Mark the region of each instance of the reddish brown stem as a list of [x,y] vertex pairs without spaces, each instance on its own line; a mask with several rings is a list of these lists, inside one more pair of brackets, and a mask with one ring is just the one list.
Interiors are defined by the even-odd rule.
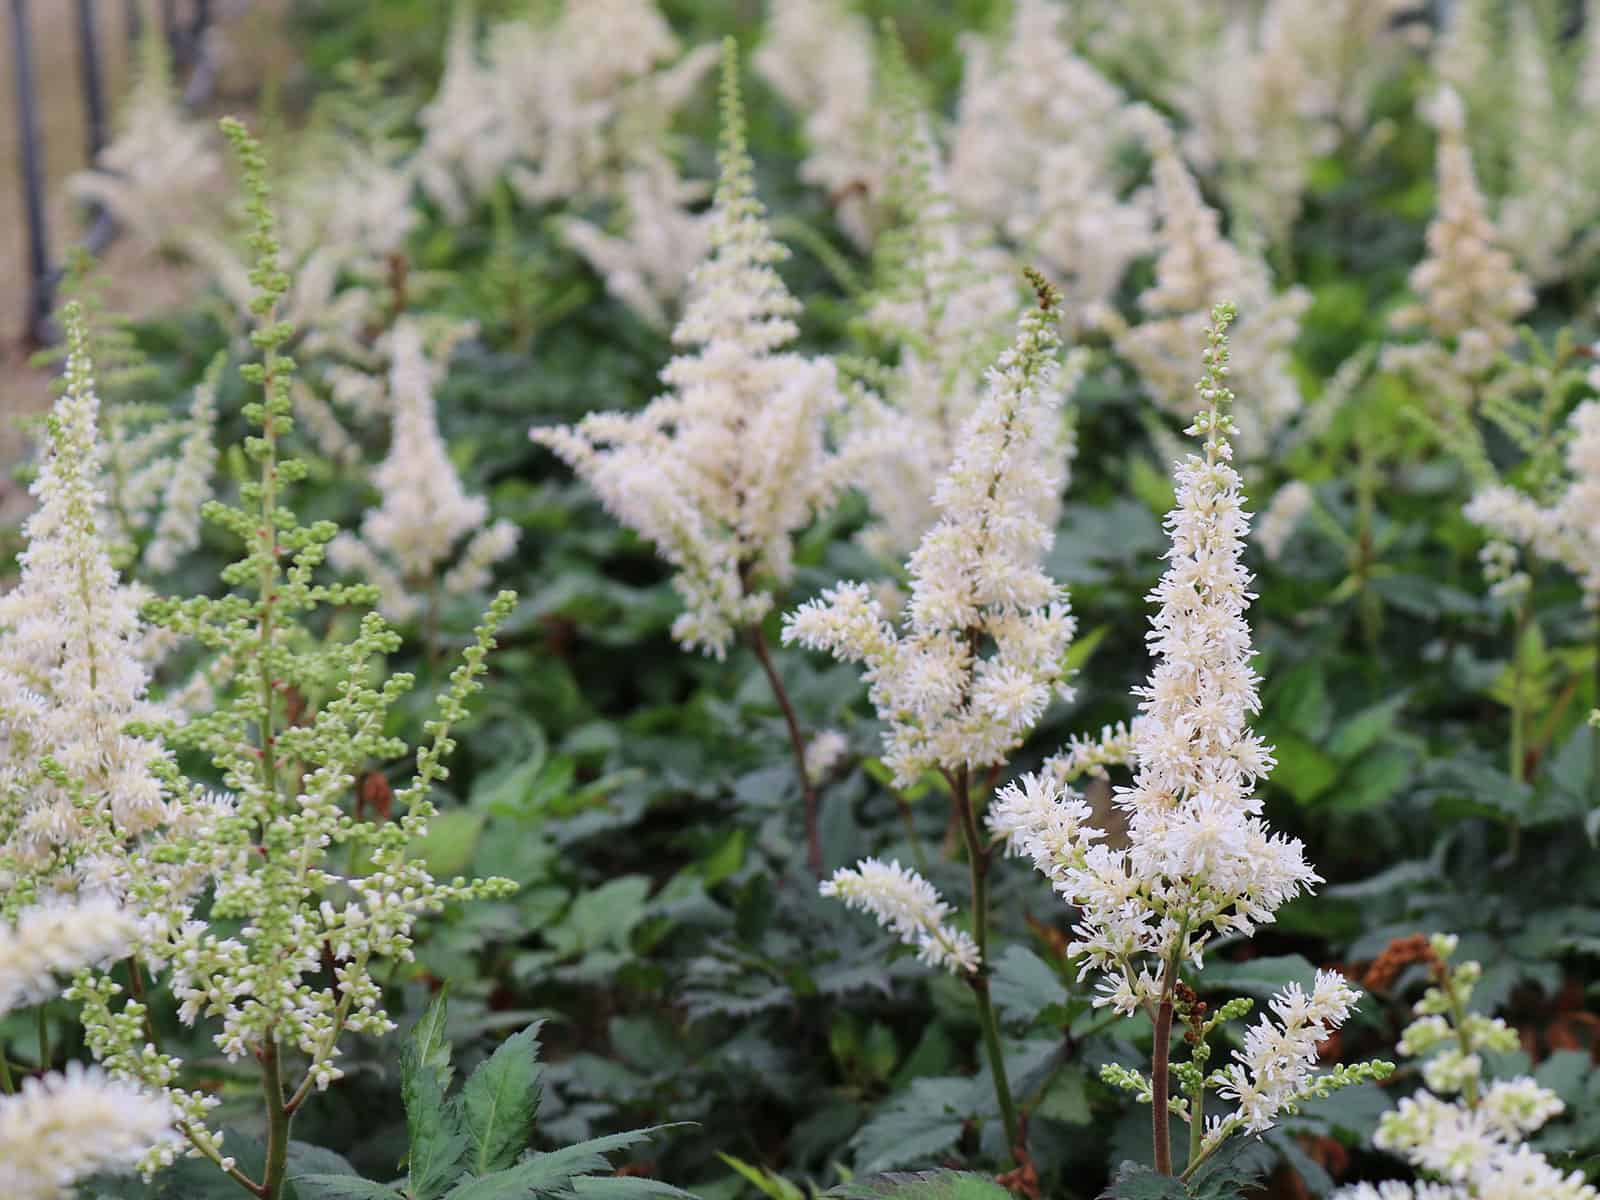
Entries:
[[794,709],[782,680],[771,658],[764,634],[759,624],[752,624],[749,629],[749,640],[767,677],[786,724],[804,799],[808,865],[814,876],[820,879],[824,873],[820,838],[818,794],[807,773],[805,761],[806,744]]
[[1172,1175],[1169,1104],[1170,1040],[1173,1011],[1173,987],[1176,974],[1169,965],[1154,1025],[1154,1042],[1152,1072],[1152,1126],[1155,1170],[1162,1175]]

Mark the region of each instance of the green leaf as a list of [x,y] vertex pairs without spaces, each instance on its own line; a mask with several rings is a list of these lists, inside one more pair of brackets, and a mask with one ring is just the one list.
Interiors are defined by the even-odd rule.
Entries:
[[1008,946],[997,962],[990,983],[992,998],[1007,1018],[1019,1022],[1030,1022],[1049,1006],[1065,1004],[1069,998],[1067,990],[1051,967],[1025,946],[1013,944]]
[[1010,1193],[991,1178],[973,1173],[949,1170],[931,1170],[926,1172],[881,1174],[854,1180],[831,1189],[822,1195],[839,1200],[1010,1200]]
[[443,1037],[448,1003],[443,989],[429,1005],[401,1052],[402,1100],[406,1111],[409,1137],[409,1188],[414,1200],[433,1200],[459,1175],[467,1150],[467,1141],[456,1106],[445,1101],[445,1091],[452,1072],[449,1065],[450,1045]]
[[1175,1177],[1157,1173],[1153,1168],[1130,1162],[1123,1162],[1119,1168],[1111,1183],[1100,1195],[1099,1200],[1189,1200],[1187,1190]]
[[448,1193],[447,1200],[525,1200],[529,1197],[545,1196],[567,1191],[574,1177],[610,1168],[606,1154],[647,1141],[656,1133],[675,1126],[657,1126],[588,1140],[548,1153],[537,1154],[517,1166],[462,1183]]
[[1281,681],[1273,689],[1271,712],[1275,723],[1283,723],[1314,743],[1326,736],[1331,722],[1331,707],[1320,662],[1313,659],[1297,664],[1281,677]]
[[1310,803],[1327,792],[1339,777],[1339,768],[1334,759],[1302,735],[1291,730],[1274,728],[1269,735],[1277,762],[1271,777],[1273,782],[1286,790],[1301,804]]
[[402,1196],[392,1188],[366,1180],[361,1177],[335,1174],[306,1174],[292,1177],[290,1181],[299,1200],[403,1200]]
[[489,1058],[466,1080],[461,1099],[462,1118],[472,1149],[470,1160],[473,1173],[482,1175],[510,1166],[528,1144],[542,1096],[538,1038],[541,1021],[503,1041]]
[[[647,1177],[614,1175],[604,1176],[576,1176],[571,1182],[573,1193],[581,1200],[696,1200],[694,1194],[662,1181]],[[803,1194],[795,1189],[795,1200],[803,1200]]]
[[805,1200],[805,1193],[797,1186],[777,1173],[746,1162],[728,1154],[719,1152],[717,1157],[770,1200]]
[[610,881],[600,887],[578,896],[562,923],[546,931],[546,937],[554,948],[564,957],[607,946],[620,950],[626,949],[628,936],[643,918],[651,885],[649,879],[642,875],[627,875]]
[[1093,1118],[1088,1098],[1087,1077],[1081,1068],[1075,1066],[1063,1069],[1055,1078],[1033,1111],[1035,1115],[1074,1125],[1088,1125]]
[[1404,692],[1362,710],[1341,724],[1327,744],[1328,751],[1341,762],[1348,762],[1363,754],[1394,728],[1398,715],[1409,698]]
[[927,1160],[954,1145],[961,1135],[965,1122],[976,1109],[972,1081],[962,1078],[923,1078],[915,1080],[907,1091],[891,1099],[853,1138],[859,1172],[870,1173]]
[[1200,975],[1197,985],[1203,992],[1226,991],[1262,998],[1274,995],[1290,982],[1297,982],[1309,991],[1314,984],[1316,968],[1301,955],[1264,956],[1237,963],[1222,961],[1208,961],[1204,972]]
[[412,857],[419,858],[436,878],[447,879],[464,874],[471,864],[486,820],[486,814],[465,809],[451,809],[437,814],[429,820],[426,833],[412,843]]

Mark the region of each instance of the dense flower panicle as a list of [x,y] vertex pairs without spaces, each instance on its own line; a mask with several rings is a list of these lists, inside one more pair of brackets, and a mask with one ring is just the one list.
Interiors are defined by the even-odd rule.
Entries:
[[970,935],[949,925],[946,920],[952,910],[930,883],[914,871],[900,866],[897,860],[886,864],[871,856],[859,862],[855,868],[841,868],[819,884],[820,895],[841,899],[848,907],[870,913],[904,943],[915,948],[921,961],[957,974],[975,974],[981,967],[978,947]]
[[1586,400],[1573,411],[1568,421],[1570,435],[1564,454],[1567,475],[1547,503],[1508,485],[1493,485],[1476,494],[1464,510],[1467,517],[1492,533],[1572,572],[1581,587],[1586,607],[1600,611],[1600,401]]
[[18,585],[0,597],[0,877],[8,916],[35,898],[102,887],[118,896],[149,887],[177,905],[205,876],[180,862],[158,862],[146,840],[166,837],[173,822],[198,817],[186,797],[160,781],[169,759],[157,742],[125,732],[131,722],[156,722],[163,713],[148,697],[150,648],[157,640],[138,614],[142,593],[119,580],[104,534],[103,448],[97,433],[98,403],[81,312],[70,305],[65,317],[69,343],[65,390],[49,417],[50,441],[32,489],[39,506],[25,524]]
[[58,980],[127,955],[136,940],[136,922],[132,915],[110,899],[89,897],[70,904],[53,900],[21,910],[10,923],[0,927],[0,1015],[47,998],[61,990]]
[[1069,695],[1061,662],[1075,630],[1065,590],[1045,573],[1041,564],[1054,533],[1039,517],[1039,496],[1060,491],[1065,463],[1036,451],[1049,444],[1060,401],[1056,296],[1041,279],[1044,306],[1022,316],[1016,342],[1001,355],[988,374],[986,396],[962,427],[952,462],[933,493],[938,519],[909,558],[910,593],[899,632],[886,619],[881,605],[864,584],[846,582],[786,616],[782,638],[862,664],[879,717],[888,724],[884,759],[901,785],[909,785],[926,769],[958,770],[998,763],[1021,742],[1055,695]]
[[1427,256],[1411,272],[1410,285],[1418,303],[1396,311],[1391,318],[1397,328],[1418,330],[1431,340],[1417,345],[1391,347],[1384,352],[1385,364],[1422,373],[1441,372],[1465,379],[1481,376],[1516,338],[1514,321],[1534,305],[1531,287],[1505,250],[1478,185],[1466,139],[1465,116],[1460,98],[1447,86],[1430,103],[1430,117],[1438,129],[1438,210],[1426,233]]
[[1275,293],[1266,264],[1256,255],[1242,251],[1220,233],[1220,215],[1205,203],[1194,178],[1178,154],[1171,130],[1155,112],[1141,109],[1135,123],[1149,142],[1153,157],[1155,206],[1159,219],[1154,283],[1139,296],[1140,320],[1131,326],[1111,308],[1102,305],[1095,315],[1158,403],[1185,417],[1204,407],[1190,385],[1193,361],[1204,347],[1213,297],[1220,295],[1234,297],[1240,315],[1238,332],[1241,348],[1231,367],[1241,392],[1244,417],[1239,450],[1248,460],[1261,456],[1302,407],[1302,398],[1290,370],[1288,353],[1311,297],[1299,287]]
[[10,1200],[70,1200],[77,1181],[99,1173],[128,1173],[148,1162],[152,1154],[170,1161],[174,1152],[173,1109],[164,1098],[106,1076],[102,1071],[73,1063],[63,1072],[25,1079],[18,1094],[0,1098],[0,1191]]
[[1247,1132],[1262,1132],[1270,1127],[1277,1116],[1306,1097],[1318,1059],[1318,1045],[1344,1023],[1361,995],[1338,972],[1318,971],[1310,994],[1293,982],[1270,1001],[1277,1020],[1264,1016],[1246,1032],[1243,1045],[1223,1071],[1225,1078],[1220,1094],[1238,1103],[1234,1117],[1215,1118],[1218,1124],[1236,1118]]
[[1120,721],[1112,725],[1103,726],[1097,736],[1070,734],[1065,748],[1044,760],[1040,773],[1063,787],[1086,775],[1101,779],[1108,778],[1106,767],[1128,764],[1132,759],[1136,742],[1132,725]]
[[550,20],[535,15],[499,22],[479,36],[472,7],[458,7],[439,90],[418,117],[425,138],[409,166],[424,192],[456,223],[469,219],[476,204],[504,180],[531,206],[578,198],[614,198],[634,166],[660,154],[673,114],[686,103],[715,59],[715,48],[706,45],[680,56],[679,42],[653,0],[568,0]]
[[870,245],[877,231],[877,206],[882,199],[892,154],[878,117],[879,100],[873,36],[868,21],[845,0],[771,0],[766,30],[752,60],[754,69],[802,119],[808,151],[799,168],[800,179],[824,190],[836,207],[840,227],[861,247]]
[[[489,582],[489,568],[515,550],[518,529],[505,518],[489,523],[489,505],[483,497],[467,495],[438,428],[434,386],[440,368],[428,357],[420,327],[404,318],[388,334],[393,432],[389,454],[372,472],[372,481],[382,494],[381,503],[363,516],[361,535],[341,534],[328,546],[328,559],[337,568],[364,574],[380,589],[380,607],[388,618],[398,621],[413,619],[425,604],[418,596],[442,573],[444,591],[454,594],[479,590]],[[443,573],[459,545],[468,534],[458,567]]]
[[1447,1197],[1451,1200],[1596,1200],[1600,1193],[1576,1171],[1565,1175],[1523,1142],[1565,1108],[1559,1097],[1528,1076],[1483,1082],[1483,1053],[1515,1051],[1520,1045],[1517,1032],[1502,1021],[1467,1011],[1474,987],[1482,972],[1478,962],[1449,963],[1457,945],[1456,937],[1436,934],[1430,939],[1435,981],[1413,1008],[1417,1019],[1405,1030],[1397,1048],[1403,1054],[1423,1057],[1424,1086],[1381,1117],[1373,1144],[1400,1156],[1441,1184],[1363,1186],[1339,1191],[1337,1200]]
[[1142,193],[1129,194],[1131,183],[1121,152],[1130,139],[1129,102],[1117,87],[1072,47],[1061,31],[1065,8],[1053,0],[1019,0],[1003,47],[975,34],[963,38],[964,71],[952,148],[951,185],[957,202],[988,220],[1008,238],[1038,257],[1064,290],[1069,315],[1110,299],[1131,263],[1151,247],[1151,215]]
[[211,221],[215,214],[207,208],[226,172],[213,127],[209,122],[193,119],[185,112],[172,80],[166,40],[154,26],[140,41],[135,81],[125,100],[118,136],[99,152],[92,167],[74,174],[66,184],[75,200],[105,209],[119,225],[151,248],[165,248],[182,240],[186,231]]
[[759,574],[786,581],[792,570],[792,538],[830,499],[835,485],[824,440],[824,418],[838,403],[832,362],[781,350],[796,337],[799,308],[774,267],[788,252],[774,240],[755,190],[737,88],[736,50],[730,41],[724,69],[724,125],[720,177],[713,204],[709,254],[692,273],[688,303],[672,337],[676,345],[698,349],[675,357],[661,374],[670,389],[637,414],[595,413],[574,427],[534,429],[531,436],[559,453],[596,492],[614,517],[642,534],[675,569],[674,584],[686,607],[672,628],[680,644],[721,656],[737,633],[768,611],[772,598],[755,583]]
[[1153,1000],[1162,978],[1149,964],[1168,970],[1187,958],[1197,963],[1214,934],[1247,933],[1269,920],[1282,903],[1317,880],[1298,841],[1273,834],[1263,822],[1254,784],[1272,768],[1271,750],[1247,726],[1259,706],[1246,609],[1251,597],[1242,558],[1248,522],[1231,459],[1226,312],[1220,310],[1204,356],[1206,375],[1199,387],[1205,408],[1189,431],[1205,438],[1205,457],[1191,455],[1177,466],[1176,505],[1165,521],[1171,541],[1165,574],[1149,598],[1159,604],[1148,638],[1155,662],[1130,733],[1135,771],[1132,785],[1116,789],[1116,802],[1127,813],[1129,846],[1118,851],[1099,844],[1104,834],[1088,824],[1088,806],[1055,777],[1029,776],[1003,790],[988,819],[1012,851],[1030,856],[1064,898],[1082,910],[1070,953],[1084,955],[1084,969],[1105,972],[1097,1001],[1128,1013]]

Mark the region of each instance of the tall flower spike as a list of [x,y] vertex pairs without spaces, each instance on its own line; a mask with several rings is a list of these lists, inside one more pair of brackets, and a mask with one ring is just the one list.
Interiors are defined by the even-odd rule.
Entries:
[[962,428],[953,461],[933,494],[938,518],[907,562],[912,588],[901,631],[895,631],[865,584],[849,583],[832,588],[786,617],[783,638],[865,666],[873,703],[887,725],[885,761],[901,785],[909,785],[926,769],[956,770],[1000,763],[1023,739],[1055,695],[1070,696],[1061,662],[1075,629],[1065,589],[1046,575],[1041,564],[1054,532],[1039,516],[1040,497],[1060,490],[1065,468],[1060,458],[1041,452],[1059,415],[1058,293],[1035,274],[1041,305],[1022,316],[1015,342],[988,372],[987,394]]
[[801,309],[774,268],[788,253],[772,236],[755,190],[739,90],[736,44],[730,39],[724,46],[721,170],[714,198],[709,255],[692,273],[688,303],[672,340],[697,350],[674,357],[661,376],[670,389],[637,414],[595,413],[574,427],[534,429],[531,436],[559,454],[592,486],[613,516],[645,537],[675,569],[673,582],[686,607],[672,628],[679,643],[721,657],[738,631],[759,620],[772,605],[761,577],[783,583],[792,573],[792,535],[831,499],[832,477],[823,438],[825,414],[837,403],[832,362],[781,351],[798,333],[794,320]]
[[1086,955],[1084,969],[1106,972],[1099,1000],[1128,1013],[1158,997],[1163,977],[1185,959],[1200,964],[1205,946],[1216,933],[1250,932],[1286,900],[1317,880],[1298,841],[1273,835],[1262,821],[1254,784],[1272,768],[1271,750],[1247,726],[1259,706],[1246,609],[1251,596],[1242,557],[1248,523],[1232,458],[1227,326],[1233,310],[1223,306],[1214,313],[1198,389],[1203,408],[1188,432],[1204,438],[1204,457],[1192,454],[1177,466],[1177,503],[1165,522],[1172,543],[1166,571],[1149,598],[1159,604],[1148,639],[1156,660],[1131,729],[1134,779],[1115,794],[1129,821],[1129,847],[1118,851],[1096,844],[1103,832],[1088,826],[1084,802],[1054,780],[1034,778],[1006,789],[991,814],[991,827],[1007,837],[1011,850],[1031,856],[1065,899],[1083,909],[1072,953]]
[[19,585],[0,597],[0,874],[6,915],[39,896],[99,889],[121,895],[135,881],[165,877],[175,893],[188,894],[175,886],[180,872],[135,849],[142,840],[183,817],[187,801],[170,794],[159,781],[168,759],[156,741],[124,732],[131,723],[157,721],[162,713],[147,697],[152,631],[139,616],[141,593],[118,579],[107,543],[97,399],[83,313],[74,303],[63,312],[67,336],[66,388],[49,418],[50,442],[32,489],[39,505],[25,526]]
[[[489,568],[515,550],[519,531],[505,518],[488,524],[489,505],[482,496],[468,496],[439,431],[434,386],[439,367],[427,355],[420,327],[411,319],[401,318],[387,336],[391,363],[389,382],[393,427],[390,451],[371,475],[382,501],[363,517],[361,537],[341,533],[328,547],[329,562],[338,569],[360,573],[379,588],[381,610],[391,621],[410,621],[424,608],[421,597],[436,581],[451,595],[482,589],[489,582]],[[470,533],[471,537],[460,550],[461,564],[445,572],[459,544]]]

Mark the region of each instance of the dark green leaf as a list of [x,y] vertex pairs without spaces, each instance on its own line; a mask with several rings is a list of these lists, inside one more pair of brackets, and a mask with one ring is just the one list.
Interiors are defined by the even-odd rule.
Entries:
[[1009,945],[996,963],[990,983],[993,1000],[1007,1018],[1020,1023],[1031,1021],[1049,1006],[1067,1003],[1070,996],[1054,971],[1032,951],[1022,945]]
[[308,1174],[291,1177],[291,1183],[300,1200],[403,1200],[400,1194],[390,1187],[372,1182],[356,1176],[333,1174]]
[[466,1080],[461,1097],[462,1120],[471,1144],[470,1166],[474,1174],[482,1175],[510,1166],[529,1143],[542,1094],[538,1035],[542,1023],[537,1023],[503,1041],[491,1056]]

